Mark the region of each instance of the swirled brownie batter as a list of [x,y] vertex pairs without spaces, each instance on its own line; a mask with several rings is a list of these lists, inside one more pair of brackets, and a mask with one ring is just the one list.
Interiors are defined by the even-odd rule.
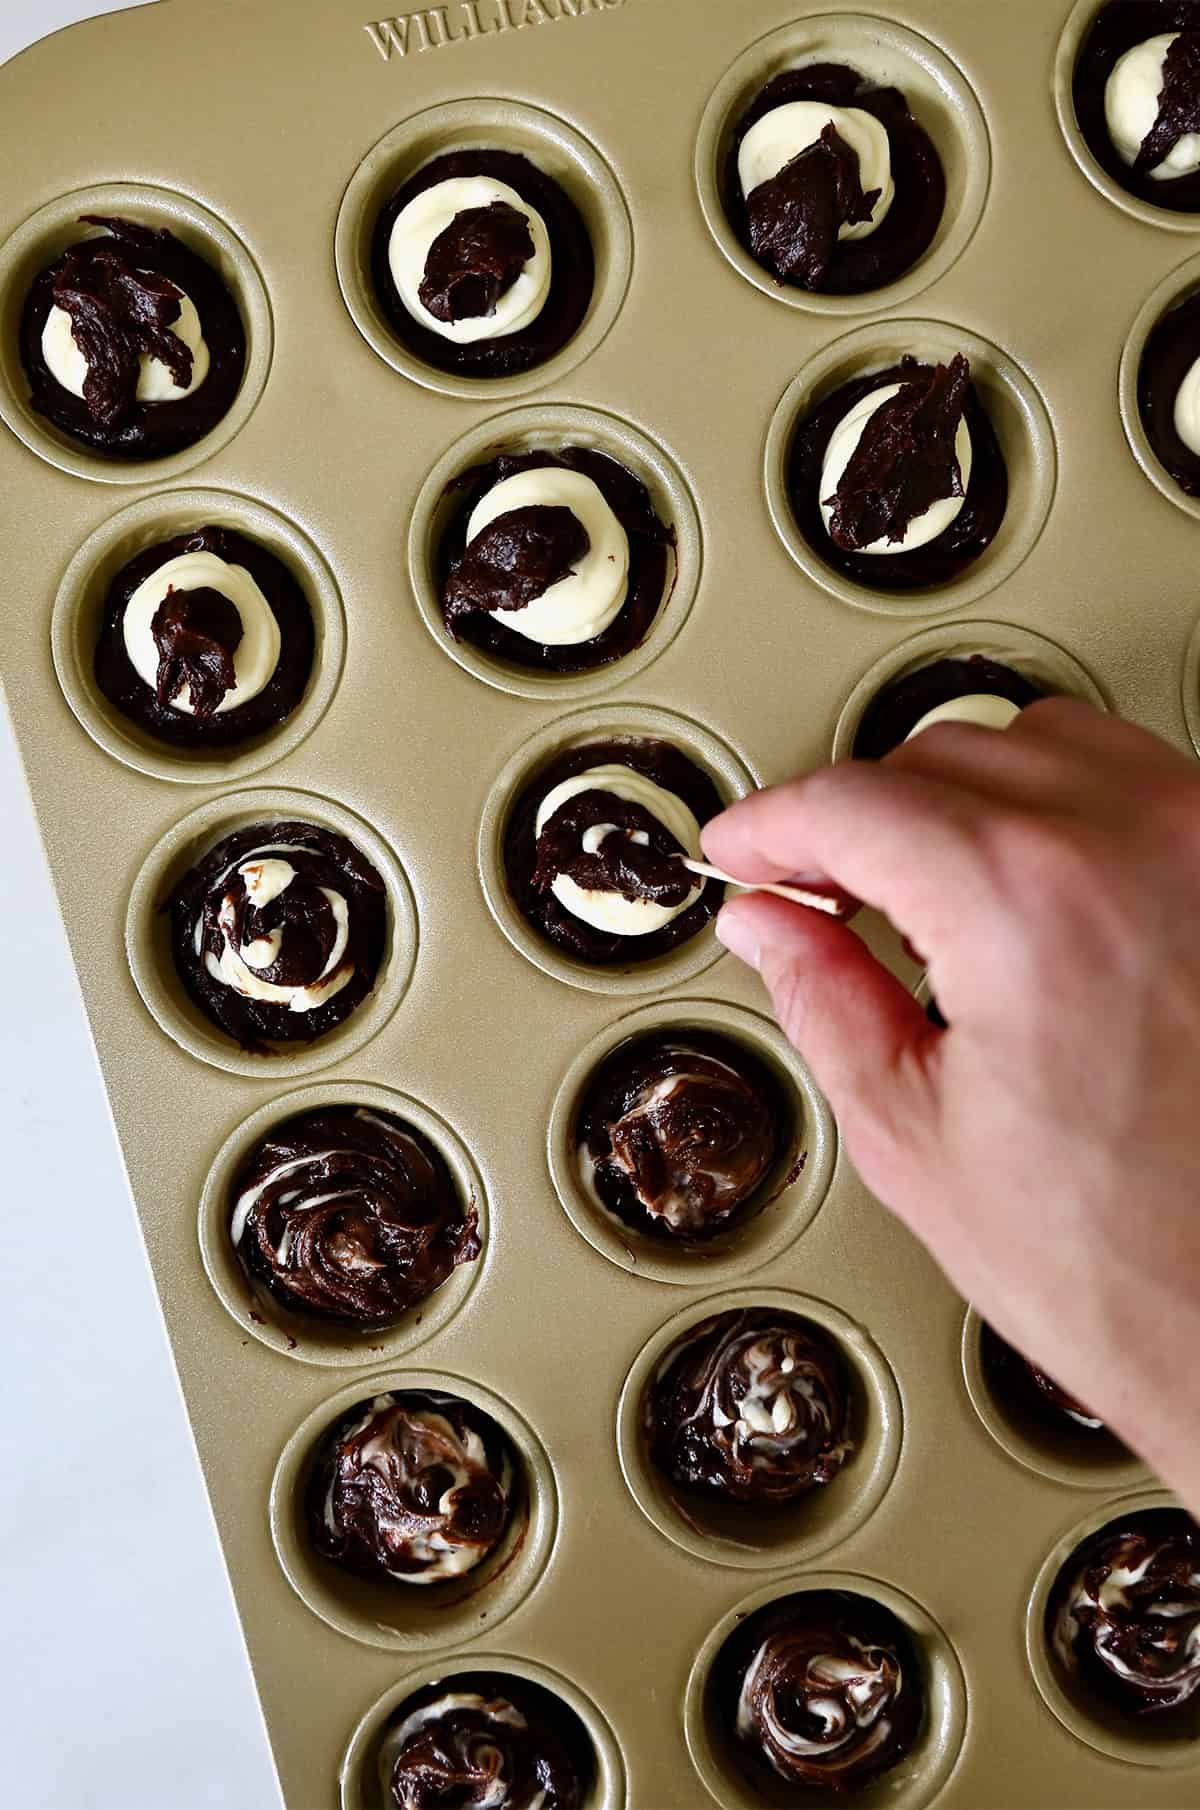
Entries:
[[980,654],[948,656],[911,669],[882,687],[865,709],[853,741],[854,758],[877,760],[936,723],[952,721],[965,722],[996,729],[1008,728],[1023,708],[1048,694],[1047,688],[1009,665]]
[[925,1691],[914,1643],[900,1619],[876,1601],[855,1592],[813,1589],[779,1598],[750,1615],[725,1642],[715,1663],[712,1685],[714,1708],[734,1754],[750,1782],[776,1800],[780,1782],[843,1796],[874,1783],[910,1751],[925,1721]]
[[481,1250],[475,1204],[463,1201],[443,1156],[424,1134],[395,1115],[374,1107],[332,1104],[289,1118],[261,1137],[242,1163],[228,1193],[229,1237],[247,1275],[286,1308],[301,1315],[366,1327],[386,1326],[431,1296],[459,1265],[476,1260]]
[[431,1682],[404,1701],[395,1712],[379,1746],[378,1771],[383,1803],[398,1810],[443,1810],[452,1805],[462,1810],[582,1810],[594,1777],[595,1765],[590,1739],[579,1717],[559,1698],[532,1681],[510,1674],[465,1672]]
[[385,949],[389,921],[384,882],[372,863],[344,836],[316,824],[292,820],[254,824],[223,839],[177,884],[169,900],[175,966],[186,991],[203,1013],[246,1050],[269,1054],[270,1044],[314,1040],[347,1018],[370,992]]
[[620,658],[641,644],[666,600],[672,563],[672,531],[658,518],[645,484],[616,460],[594,449],[568,445],[559,450],[504,454],[463,474],[453,487],[458,503],[438,553],[441,609],[449,634],[516,666],[563,673],[585,671]]
[[1102,1419],[1006,1342],[993,1328],[985,1324],[980,1329],[980,1351],[983,1373],[995,1397],[1006,1406],[1038,1424],[1050,1434],[1082,1435],[1089,1439],[1095,1435],[1112,1440]]
[[1130,1512],[1107,1524],[1081,1544],[1061,1568],[1047,1604],[1045,1632],[1054,1659],[1068,1681],[1081,1684],[1106,1706],[1132,1718],[1162,1718],[1196,1703],[1200,1685],[1200,1529],[1184,1510],[1163,1508]]
[[184,450],[212,430],[232,405],[241,385],[246,357],[245,331],[236,305],[215,268],[168,230],[116,217],[83,216],[79,224],[100,229],[72,246],[35,278],[24,304],[20,328],[20,351],[35,410],[67,436],[109,457],[128,460],[156,459]]
[[229,748],[264,734],[283,723],[301,701],[311,676],[315,647],[312,614],[303,589],[285,564],[265,548],[232,529],[207,525],[141,551],[123,566],[109,586],[94,658],[95,679],[102,694],[142,731],[174,747]]
[[852,68],[834,63],[817,63],[777,74],[761,91],[736,125],[724,175],[724,204],[734,232],[751,257],[781,285],[834,294],[861,293],[893,282],[922,257],[937,231],[945,206],[945,177],[935,147],[896,87],[876,86]]
[[1200,496],[1200,293],[1188,297],[1164,313],[1148,335],[1139,364],[1137,390],[1139,414],[1152,450],[1167,472],[1188,496]]
[[1200,5],[1197,0],[1112,0],[1100,7],[1078,56],[1073,79],[1073,100],[1079,129],[1097,163],[1127,192],[1153,205],[1176,212],[1200,212]]
[[971,379],[967,358],[957,354],[948,365],[929,365],[907,355],[896,365],[846,382],[819,403],[795,429],[789,457],[788,485],[793,514],[807,542],[826,564],[863,585],[886,591],[921,589],[947,584],[984,552],[1000,528],[1007,504],[1007,470],[996,435]]
[[819,1327],[783,1309],[735,1309],[711,1317],[690,1328],[666,1353],[648,1385],[643,1405],[643,1425],[651,1460],[665,1477],[686,1490],[760,1511],[789,1506],[838,1474],[851,1451],[848,1367],[837,1346]]
[[483,1563],[499,1546],[513,1517],[519,1486],[518,1460],[506,1434],[487,1414],[457,1397],[429,1392],[408,1391],[375,1396],[345,1413],[323,1440],[314,1459],[307,1490],[307,1523],[314,1549],[343,1568],[361,1576],[429,1586],[461,1577]]
[[778,1078],[752,1051],[732,1039],[696,1028],[652,1033],[620,1045],[593,1073],[579,1106],[574,1130],[579,1178],[587,1195],[625,1224],[650,1235],[681,1244],[706,1241],[738,1225],[764,1204],[766,1184],[784,1168],[797,1139],[794,1117]]
[[699,829],[724,806],[713,780],[675,746],[659,739],[628,736],[569,748],[550,761],[516,799],[504,835],[504,861],[510,892],[523,917],[555,946],[582,961],[599,966],[632,964],[663,954],[699,933],[715,916],[723,896],[723,885],[691,875],[679,857],[700,858]]
[[381,307],[398,338],[414,354],[437,369],[475,377],[498,377],[523,372],[551,357],[574,335],[587,313],[595,281],[591,241],[580,214],[561,186],[522,154],[498,150],[463,149],[438,156],[405,183],[381,210],[372,243],[372,278]]

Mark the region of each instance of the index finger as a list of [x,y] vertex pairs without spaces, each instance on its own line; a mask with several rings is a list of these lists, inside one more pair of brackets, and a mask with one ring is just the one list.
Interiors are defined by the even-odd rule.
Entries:
[[701,840],[707,857],[747,883],[788,878],[845,888],[882,912],[923,947],[947,928],[979,913],[986,894],[986,862],[979,835],[987,804],[967,791],[929,777],[873,763],[849,761],[750,795],[704,826]]

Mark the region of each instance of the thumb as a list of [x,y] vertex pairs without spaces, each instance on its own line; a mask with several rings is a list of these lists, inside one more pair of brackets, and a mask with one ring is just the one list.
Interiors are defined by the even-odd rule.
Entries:
[[886,1200],[895,1183],[896,1156],[901,1148],[910,1158],[913,1144],[934,1130],[936,1101],[931,1066],[943,1033],[930,1024],[918,1003],[847,924],[760,892],[739,897],[724,906],[715,926],[722,944],[759,971],[782,1029],[810,1066],[837,1118],[849,1152],[866,1183]]

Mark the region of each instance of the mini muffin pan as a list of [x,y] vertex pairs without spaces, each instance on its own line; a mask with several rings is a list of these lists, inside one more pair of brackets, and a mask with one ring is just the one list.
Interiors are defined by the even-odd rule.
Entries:
[[[863,1802],[976,1810],[1188,1810],[1200,1800],[1200,1746],[1099,1723],[1048,1668],[1041,1633],[1046,1593],[1068,1547],[1130,1503],[1165,1500],[1130,1454],[1036,1439],[988,1390],[975,1315],[852,1173],[808,1070],[765,1017],[758,983],[705,932],[665,957],[627,971],[585,969],[534,936],[509,900],[499,849],[514,796],[565,745],[620,734],[667,735],[731,798],[845,752],[876,688],[945,653],[987,653],[1200,749],[1197,508],[1155,463],[1136,416],[1137,358],[1158,314],[1196,288],[1200,221],[1131,201],[1095,166],[1073,123],[1070,69],[1096,0],[894,0],[883,14],[797,0],[464,0],[373,20],[338,0],[168,0],[58,33],[0,70],[0,110],[20,155],[0,170],[0,453],[10,530],[0,662],[289,1805],[298,1810],[385,1810],[375,1760],[395,1707],[429,1680],[505,1670],[559,1694],[588,1729],[597,1760],[588,1810],[753,1810],[711,1705],[710,1666],[738,1618],[790,1591],[830,1587],[871,1595],[905,1623],[921,1657],[928,1707],[920,1742]],[[612,452],[640,476],[673,536],[668,587],[646,642],[621,663],[562,680],[493,663],[445,634],[434,580],[449,481],[495,451],[572,442]],[[116,465],[70,445],[30,412],[14,331],[29,280],[71,241],[79,214],[117,212],[169,227],[219,266],[247,327],[247,375],[235,407],[207,438],[169,461]],[[483,1254],[385,1332],[317,1327],[256,1299],[227,1241],[226,1187],[254,1139],[292,1113],[329,1103],[374,1104],[423,1131],[478,1212]],[[887,290],[842,299],[778,290],[740,250],[721,213],[719,176],[740,109],[781,68],[819,55],[902,86],[946,165],[947,212],[925,259]],[[965,351],[1009,464],[1007,517],[987,553],[944,590],[884,596],[836,577],[798,536],[783,480],[795,421],[835,385],[909,353],[946,357]],[[583,327],[547,365],[493,383],[430,371],[395,342],[369,285],[370,236],[379,205],[424,161],[456,145],[522,150],[563,185],[588,223],[597,275]],[[198,1015],[176,983],[161,904],[183,869],[237,825],[286,813],[349,835],[385,878],[391,940],[372,996],[326,1039],[263,1056],[239,1052]],[[111,573],[150,541],[211,521],[257,536],[293,570],[312,607],[318,647],[308,691],[291,719],[252,747],[200,758],[158,748],[113,714],[91,679],[91,640]],[[755,1215],[709,1249],[665,1251],[610,1221],[578,1184],[572,1114],[593,1067],[628,1036],[690,1026],[732,1037],[770,1065],[795,1108],[795,1156]],[[709,1313],[745,1304],[788,1307],[839,1343],[849,1371],[856,1454],[781,1527],[753,1529],[678,1510],[641,1445],[640,1389],[671,1340]],[[315,1442],[340,1412],[406,1386],[456,1392],[500,1422],[521,1461],[521,1508],[500,1551],[442,1596],[346,1578],[307,1546],[299,1506]],[[865,913],[864,934],[915,985],[895,935]]]

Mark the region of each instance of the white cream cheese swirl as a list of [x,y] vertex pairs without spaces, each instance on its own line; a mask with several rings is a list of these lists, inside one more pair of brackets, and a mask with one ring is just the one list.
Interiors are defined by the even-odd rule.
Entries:
[[[903,383],[891,383],[875,389],[859,399],[836,426],[829,440],[822,464],[819,508],[828,533],[833,510],[831,501],[873,415],[903,390]],[[922,547],[944,533],[963,509],[972,467],[972,443],[965,417],[959,420],[955,440],[955,450],[960,472],[963,495],[938,498],[926,510],[910,519],[900,540],[892,541],[885,535],[855,551],[867,555],[893,555]]]
[[[420,325],[450,341],[465,344],[507,336],[528,327],[541,313],[551,288],[552,254],[548,230],[540,212],[508,185],[487,175],[448,178],[416,194],[398,213],[388,239],[388,263],[395,286],[406,310]],[[442,321],[420,299],[419,291],[432,243],[464,210],[485,208],[496,202],[506,203],[524,216],[535,248],[513,283],[498,297],[493,313]]]
[[467,522],[466,546],[501,515],[530,506],[567,507],[586,530],[590,545],[573,570],[519,609],[497,612],[504,625],[527,639],[549,646],[578,645],[603,632],[615,620],[627,598],[630,553],[628,536],[596,482],[582,472],[550,464],[514,474],[493,485],[476,504]]
[[[686,802],[629,766],[615,764],[593,767],[556,785],[543,798],[536,813],[535,834],[539,836],[553,814],[572,798],[589,791],[602,791],[640,807],[659,820],[690,857],[700,859],[700,826]],[[644,898],[628,899],[615,892],[584,889],[567,874],[556,875],[550,890],[568,912],[599,931],[620,936],[641,936],[655,932],[694,905],[706,884],[700,879],[680,904],[668,905]],[[615,825],[598,824],[583,831],[583,851],[592,855],[599,849],[608,833],[620,833]],[[646,832],[634,831],[632,839],[647,842]]]
[[[304,985],[289,986],[264,979],[261,972],[277,962],[286,940],[286,928],[276,928],[268,936],[241,943],[237,933],[237,901],[227,892],[217,912],[217,922],[224,939],[219,957],[210,949],[204,952],[205,968],[212,979],[249,998],[279,1004],[294,1013],[306,1013],[324,1004],[348,984],[355,972],[354,964],[343,962],[349,938],[349,906],[343,894],[323,885],[320,890],[334,918],[335,937],[320,973]],[[241,880],[251,905],[263,908],[295,881],[297,870],[287,856],[303,856],[309,851],[286,843],[265,844],[240,857],[213,880],[211,891],[216,891],[236,874]],[[194,948],[198,956],[203,946],[204,914],[194,921]]]
[[[170,590],[183,591],[210,587],[226,598],[237,609],[243,635],[233,655],[235,683],[215,707],[218,715],[245,704],[261,693],[277,669],[282,646],[278,622],[257,582],[245,567],[225,560],[211,550],[196,550],[177,555],[156,568],[134,591],[125,608],[122,625],[125,650],[134,669],[151,690],[155,689],[160,655],[152,630],[154,616]],[[189,716],[195,712],[186,682],[170,701],[171,707]]]
[[[177,288],[180,305],[180,316],[167,328],[192,351],[192,367],[187,387],[177,385],[165,363],[149,354],[140,354],[135,400],[140,403],[162,403],[180,400],[198,388],[208,374],[210,359],[198,312],[189,296]],[[51,375],[68,392],[82,399],[89,368],[88,363],[74,338],[71,317],[64,309],[53,303],[46,318],[41,337],[42,353]]]
[[744,197],[748,198],[755,188],[776,176],[790,161],[819,140],[825,127],[832,123],[841,139],[857,155],[861,187],[865,193],[878,188],[880,192],[868,219],[839,226],[839,240],[863,239],[875,231],[889,212],[895,193],[887,131],[882,122],[863,109],[837,106],[813,100],[796,100],[768,111],[747,130],[738,151],[738,175]]

